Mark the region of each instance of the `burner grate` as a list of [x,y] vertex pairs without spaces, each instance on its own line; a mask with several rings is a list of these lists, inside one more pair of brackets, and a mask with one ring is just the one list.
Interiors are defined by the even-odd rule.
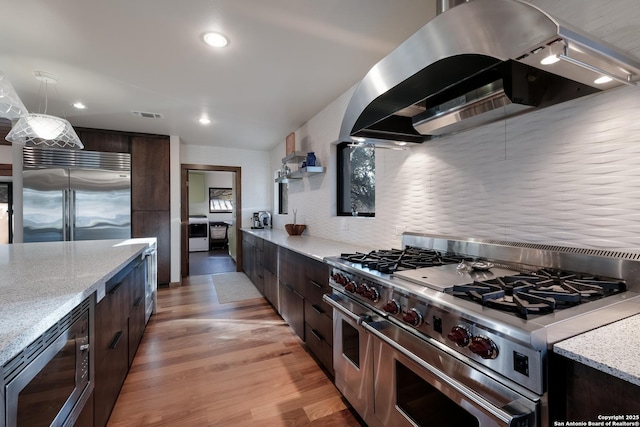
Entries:
[[364,268],[378,271],[382,273],[390,274],[399,271],[438,266],[449,264],[455,264],[465,261],[473,261],[473,258],[450,253],[444,253],[434,250],[408,246],[404,249],[377,250],[367,253],[363,253],[357,252],[352,254],[346,253],[341,254],[341,258],[353,263],[360,264]]
[[471,284],[454,286],[453,295],[474,301],[488,307],[515,313],[521,317],[526,318],[531,315],[551,313],[555,310],[569,307],[605,297],[613,294],[626,291],[626,285],[624,281],[611,278],[606,278],[563,271],[555,271],[548,269],[542,269],[534,272],[498,278],[487,281],[476,281]]

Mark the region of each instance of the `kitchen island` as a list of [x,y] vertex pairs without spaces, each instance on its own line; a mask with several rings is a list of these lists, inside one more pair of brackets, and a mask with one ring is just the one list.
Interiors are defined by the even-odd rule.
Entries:
[[105,283],[131,261],[142,253],[156,239],[133,239],[129,240],[115,240],[35,243],[0,245],[0,292],[2,296],[0,300],[0,366],[4,364],[23,349],[94,292],[96,292],[98,302],[105,296]]

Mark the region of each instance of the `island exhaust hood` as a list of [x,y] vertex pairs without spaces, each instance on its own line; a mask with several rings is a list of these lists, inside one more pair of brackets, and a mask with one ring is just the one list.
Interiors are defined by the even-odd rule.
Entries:
[[395,146],[420,143],[440,135],[458,132],[529,111],[577,98],[624,84],[635,86],[640,74],[640,64],[637,59],[550,16],[535,6],[519,0],[471,0],[454,7],[438,15],[373,67],[356,88],[346,110],[340,133],[340,141],[366,141],[374,144]]

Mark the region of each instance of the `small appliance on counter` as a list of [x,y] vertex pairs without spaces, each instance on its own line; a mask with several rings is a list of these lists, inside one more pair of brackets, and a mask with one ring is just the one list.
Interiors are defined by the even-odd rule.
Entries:
[[270,212],[266,211],[261,211],[257,212],[254,212],[252,218],[252,224],[251,229],[270,229],[272,226],[271,220],[271,216]]

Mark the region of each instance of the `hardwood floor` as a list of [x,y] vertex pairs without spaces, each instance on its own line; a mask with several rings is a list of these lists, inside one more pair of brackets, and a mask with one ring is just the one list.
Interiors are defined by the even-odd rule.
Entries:
[[302,346],[299,339],[263,298],[224,304],[219,304],[210,276],[191,276],[181,287],[160,289],[158,293],[158,311],[150,320],[129,374],[124,384],[108,425],[112,427],[153,425],[159,426],[363,426],[350,411],[341,395]]

